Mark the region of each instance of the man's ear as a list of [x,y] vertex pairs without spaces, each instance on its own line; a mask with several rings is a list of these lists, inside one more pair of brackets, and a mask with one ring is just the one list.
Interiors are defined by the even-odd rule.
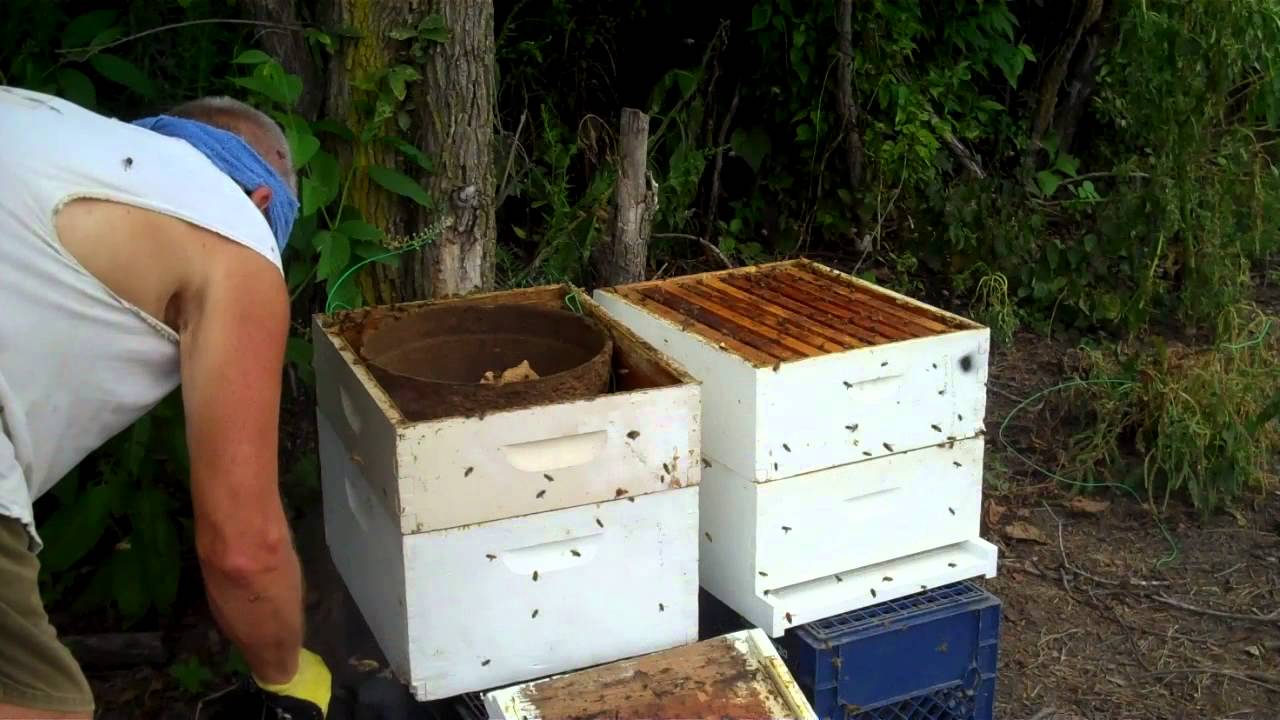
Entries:
[[271,189],[265,185],[257,188],[250,194],[250,198],[259,209],[265,212],[271,200],[272,196]]

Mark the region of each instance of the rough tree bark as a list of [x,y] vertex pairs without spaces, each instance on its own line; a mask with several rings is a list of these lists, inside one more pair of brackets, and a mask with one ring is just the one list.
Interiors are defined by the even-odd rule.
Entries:
[[621,115],[619,139],[618,179],[616,184],[611,233],[607,241],[596,248],[593,259],[599,283],[609,286],[636,282],[645,279],[648,247],[653,217],[657,209],[657,193],[648,170],[648,134],[649,116],[640,110],[624,108]]
[[423,12],[440,14],[450,35],[447,41],[432,51],[421,70],[423,79],[418,88],[418,146],[437,164],[424,185],[441,206],[419,215],[422,224],[446,223],[440,235],[417,262],[403,264],[404,290],[416,296],[445,297],[493,287],[496,256],[495,185],[492,135],[496,89],[493,0],[433,0],[424,3]]
[[864,156],[864,150],[859,127],[859,108],[854,98],[853,87],[853,76],[852,23],[853,0],[841,0],[838,29],[841,58],[839,67],[840,97],[841,112],[845,126],[847,160],[851,192],[856,192],[862,183]]
[[[326,103],[327,114],[345,122],[358,137],[369,114],[356,106],[357,91],[352,85],[353,81],[372,76],[391,65],[396,47],[388,35],[393,29],[416,25],[418,16],[411,2],[363,2],[359,0],[333,0],[327,22],[331,27],[350,26],[361,34],[361,38],[343,41],[341,50],[329,64]],[[400,237],[416,231],[416,219],[407,201],[369,180],[366,174],[358,172],[353,174],[346,198],[347,203],[358,209],[366,221],[381,229],[390,237]],[[421,297],[402,290],[399,275],[394,269],[374,264],[360,276],[361,291],[373,305]],[[358,144],[342,161],[354,163],[357,167],[375,165],[398,167],[394,150],[382,144]],[[413,264],[407,257],[401,263],[402,268]]]
[[1073,145],[1076,130],[1097,84],[1098,75],[1106,55],[1118,40],[1117,16],[1117,4],[1113,2],[1108,4],[1100,19],[1087,30],[1082,45],[1065,86],[1065,96],[1056,111],[1052,125],[1053,131],[1060,139],[1059,146],[1065,151],[1070,151]]

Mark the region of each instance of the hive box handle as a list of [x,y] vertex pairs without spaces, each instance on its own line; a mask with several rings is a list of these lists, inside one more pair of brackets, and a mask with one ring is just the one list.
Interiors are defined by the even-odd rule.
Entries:
[[604,535],[604,530],[594,530],[579,537],[548,542],[502,551],[499,555],[505,567],[517,574],[530,575],[537,571],[541,577],[553,571],[584,565],[592,561],[597,554]]
[[607,444],[608,434],[605,430],[598,431],[503,446],[501,452],[509,464],[517,470],[534,473],[544,472],[587,464],[595,459]]

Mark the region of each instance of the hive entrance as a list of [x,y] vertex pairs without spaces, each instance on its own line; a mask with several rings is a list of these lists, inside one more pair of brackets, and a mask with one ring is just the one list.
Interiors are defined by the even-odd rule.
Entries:
[[862,284],[854,284],[806,263],[782,263],[756,268],[692,276],[614,289],[618,295],[707,339],[760,366],[972,328],[962,320]]

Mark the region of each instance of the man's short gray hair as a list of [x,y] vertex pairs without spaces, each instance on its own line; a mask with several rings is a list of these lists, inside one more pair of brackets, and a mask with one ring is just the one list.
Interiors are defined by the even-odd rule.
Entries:
[[252,147],[277,171],[293,193],[297,195],[297,177],[287,139],[281,128],[271,117],[246,103],[226,96],[208,96],[185,102],[168,111],[170,115],[199,121],[239,135]]

